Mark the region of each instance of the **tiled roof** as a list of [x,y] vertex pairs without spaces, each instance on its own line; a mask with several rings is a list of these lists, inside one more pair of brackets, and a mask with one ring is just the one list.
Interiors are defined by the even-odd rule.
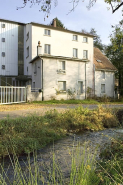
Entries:
[[117,71],[117,69],[108,59],[98,48],[94,48],[94,59],[95,69],[98,70],[110,70]]

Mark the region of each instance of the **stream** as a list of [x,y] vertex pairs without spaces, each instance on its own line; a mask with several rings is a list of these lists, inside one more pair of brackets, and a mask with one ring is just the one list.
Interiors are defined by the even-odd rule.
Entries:
[[[71,163],[71,157],[73,153],[76,157],[77,159],[77,165],[79,164],[82,159],[83,156],[85,161],[85,163],[89,155],[91,161],[91,159],[95,153],[96,151],[96,159],[100,159],[99,157],[100,151],[103,147],[103,150],[106,146],[111,144],[113,138],[123,137],[123,129],[118,129],[114,128],[116,129],[106,129],[102,131],[93,132],[87,131],[83,133],[76,134],[72,134],[58,141],[53,144],[51,144],[42,149],[38,150],[36,155],[36,159],[40,173],[42,174],[41,179],[38,183],[38,185],[46,185],[50,182],[52,178],[53,160],[53,156],[55,156],[54,159],[55,163],[57,163],[59,168],[61,169],[64,180],[64,184],[68,184],[67,181],[68,183],[70,177]],[[6,184],[9,185],[13,182],[14,173],[13,172],[13,166],[9,158],[8,157],[4,159],[4,165],[1,163],[3,166],[4,171],[5,171],[9,181],[7,179],[3,173],[3,175],[5,178]],[[20,164],[23,175],[29,176],[27,167],[28,165],[27,157],[28,156],[24,155],[18,158],[19,164]],[[31,154],[29,163],[31,167],[32,171],[33,175],[34,174],[35,168],[35,159],[33,154]],[[0,165],[0,174],[2,174],[2,169]],[[56,180],[58,181],[57,177]],[[19,184],[19,182],[16,183]]]

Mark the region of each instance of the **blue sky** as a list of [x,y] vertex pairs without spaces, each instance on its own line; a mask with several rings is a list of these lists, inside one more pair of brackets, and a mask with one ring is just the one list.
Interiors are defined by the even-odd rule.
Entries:
[[53,18],[58,17],[64,24],[66,28],[71,30],[80,31],[83,29],[90,31],[91,28],[95,28],[95,31],[96,29],[98,35],[100,35],[103,44],[109,44],[110,42],[109,35],[111,34],[112,30],[111,25],[117,24],[122,18],[122,14],[120,9],[113,14],[112,14],[111,10],[108,10],[107,7],[109,7],[105,2],[104,4],[104,0],[98,0],[94,6],[89,10],[88,10],[86,6],[88,5],[89,1],[90,0],[85,0],[84,2],[81,0],[79,4],[73,12],[69,13],[69,12],[72,8],[72,3],[69,2],[72,0],[58,0],[58,3],[56,7],[54,7],[54,3],[52,3],[52,7],[51,12],[49,18],[46,18],[44,22],[44,13],[39,11],[40,9],[40,5],[38,6],[39,5],[32,6],[30,9],[30,2],[25,8],[17,10],[15,9],[19,6],[22,6],[22,0],[1,0],[0,9],[0,18],[2,19],[6,19],[21,22],[27,23],[30,22],[37,22],[43,24],[49,24]]

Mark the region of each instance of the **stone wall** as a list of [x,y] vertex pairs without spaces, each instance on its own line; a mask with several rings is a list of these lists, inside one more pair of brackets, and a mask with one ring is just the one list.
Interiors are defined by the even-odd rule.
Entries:
[[38,101],[42,101],[42,92],[31,92],[31,85],[27,85],[26,87],[27,91],[26,89],[27,95],[27,102]]

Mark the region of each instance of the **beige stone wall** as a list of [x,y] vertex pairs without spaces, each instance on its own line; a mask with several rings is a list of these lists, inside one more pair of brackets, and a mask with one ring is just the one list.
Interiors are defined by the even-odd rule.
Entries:
[[31,85],[27,85],[26,87],[27,91],[27,102],[38,101],[42,101],[42,92],[31,92]]

